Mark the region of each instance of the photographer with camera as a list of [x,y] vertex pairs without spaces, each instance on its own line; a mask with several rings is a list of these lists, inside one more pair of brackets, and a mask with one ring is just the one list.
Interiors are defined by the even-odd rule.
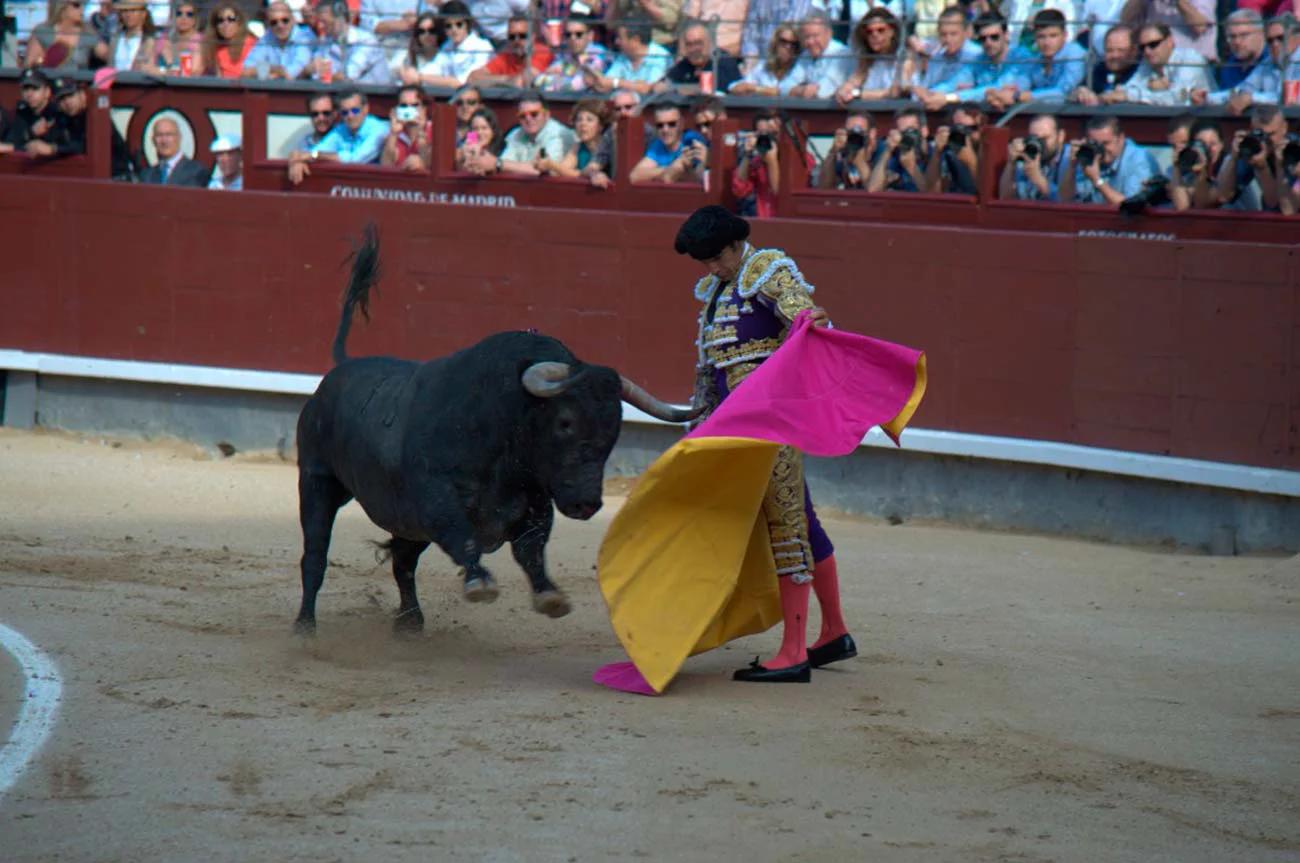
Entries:
[[432,123],[428,118],[421,87],[417,85],[407,85],[398,90],[397,105],[389,112],[390,129],[381,154],[381,164],[409,171],[420,171],[429,170],[432,164]]
[[1224,209],[1280,211],[1278,196],[1279,174],[1286,175],[1279,158],[1288,142],[1287,123],[1279,107],[1275,105],[1255,105],[1251,112],[1250,131],[1241,130],[1234,134],[1229,154],[1224,160],[1218,175],[1218,193]]
[[952,107],[947,124],[939,127],[934,135],[934,154],[926,168],[926,191],[933,194],[950,193],[972,195],[978,194],[976,177],[978,177],[981,128],[985,121],[984,112],[977,103],[963,103]]
[[1211,119],[1197,119],[1187,114],[1172,121],[1168,137],[1173,153],[1169,174],[1168,194],[1175,210],[1218,208],[1220,203],[1215,179],[1226,155],[1222,133],[1217,123]]
[[781,180],[777,143],[780,132],[780,119],[773,109],[762,109],[754,114],[752,133],[741,133],[737,146],[738,154],[737,166],[731,181],[732,192],[740,201],[739,215],[769,218],[775,215],[776,199]]
[[704,173],[707,167],[708,143],[696,130],[684,130],[683,114],[676,105],[658,103],[653,110],[653,126],[655,137],[650,140],[643,158],[632,169],[630,176],[631,182],[692,182],[702,184]]
[[847,116],[844,126],[834,133],[828,153],[822,161],[818,172],[816,186],[821,189],[865,189],[871,170],[871,157],[877,146],[876,134],[870,115],[865,112],[852,112]]
[[1277,174],[1277,190],[1280,212],[1286,215],[1295,215],[1300,212],[1300,135],[1291,134],[1279,152],[1281,167]]
[[1071,141],[1066,165],[1059,187],[1059,201],[1066,203],[1089,203],[1116,206],[1142,191],[1147,180],[1160,174],[1158,164],[1150,153],[1124,135],[1116,116],[1094,116],[1085,123],[1086,138]]
[[867,192],[878,192],[886,190],[905,192],[919,192],[926,188],[925,175],[933,150],[932,144],[928,140],[928,132],[924,110],[917,106],[900,109],[895,115],[895,124],[877,153],[868,183]]
[[1062,176],[1068,160],[1066,153],[1070,147],[1065,143],[1065,134],[1054,115],[1042,114],[1032,118],[1029,123],[1026,136],[1013,139],[1008,146],[1008,160],[999,180],[999,199],[1056,201]]

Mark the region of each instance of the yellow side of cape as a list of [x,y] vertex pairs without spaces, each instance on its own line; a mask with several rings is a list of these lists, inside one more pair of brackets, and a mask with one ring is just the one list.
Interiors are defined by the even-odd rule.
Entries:
[[680,440],[650,466],[612,522],[598,556],[599,581],[616,634],[639,671],[658,692],[667,686],[687,657],[742,636],[766,630],[781,619],[778,586],[762,504],[779,447],[776,443],[748,438],[716,437]]

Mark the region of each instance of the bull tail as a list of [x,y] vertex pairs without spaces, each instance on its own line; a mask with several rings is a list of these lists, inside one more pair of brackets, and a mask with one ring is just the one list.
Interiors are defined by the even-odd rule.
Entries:
[[364,229],[361,243],[348,258],[352,263],[350,280],[344,293],[341,318],[332,349],[333,362],[337,365],[347,360],[346,343],[355,309],[359,308],[364,318],[369,321],[369,308],[370,291],[380,277],[378,232],[374,222],[369,222]]

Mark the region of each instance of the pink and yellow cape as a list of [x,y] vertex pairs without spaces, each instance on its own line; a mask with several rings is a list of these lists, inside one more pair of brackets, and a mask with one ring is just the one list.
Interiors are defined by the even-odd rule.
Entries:
[[626,691],[657,695],[666,688],[687,658],[740,637],[766,630],[781,619],[778,586],[762,504],[779,446],[788,445],[815,456],[844,456],[858,447],[867,431],[878,424],[895,442],[918,407],[926,387],[925,354],[906,347],[839,330],[811,327],[806,311],[798,316],[785,343],[724,400],[710,418],[663,454],[646,471],[611,524],[598,554],[598,579],[615,632],[631,660],[604,666],[595,673],[594,681]]

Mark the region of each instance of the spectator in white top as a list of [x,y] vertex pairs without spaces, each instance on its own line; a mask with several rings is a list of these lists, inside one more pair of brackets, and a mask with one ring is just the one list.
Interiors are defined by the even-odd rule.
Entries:
[[867,12],[854,28],[851,41],[856,58],[856,66],[836,92],[835,97],[840,104],[847,104],[855,100],[877,100],[897,98],[901,92],[898,80],[898,60],[901,26],[894,14],[884,7],[876,7]]
[[1217,62],[1216,0],[1127,0],[1121,13],[1121,21],[1137,32],[1149,24],[1164,24],[1170,28],[1177,46],[1196,49],[1206,61]]
[[[515,16],[529,16],[533,10],[529,0],[472,0],[473,16],[478,26],[489,39],[499,44],[507,41],[508,21]],[[443,16],[447,16],[446,3],[439,10]]]
[[362,29],[375,34],[388,57],[400,54],[405,49],[415,25],[417,14],[417,0],[361,0],[359,14],[359,24]]
[[332,79],[340,79],[358,83],[387,84],[392,82],[386,57],[378,45],[374,34],[350,24],[351,13],[346,0],[324,0],[316,6],[317,21],[324,33],[311,66],[313,77],[322,78],[326,62]]
[[236,191],[243,189],[242,162],[242,143],[239,135],[224,135],[216,138],[209,148],[216,160],[208,185],[208,189]]
[[801,48],[796,27],[789,23],[783,23],[774,31],[768,50],[767,56],[755,64],[744,78],[732,84],[729,92],[734,95],[756,95],[768,97],[787,96],[799,81],[793,73]]
[[[427,85],[445,87],[458,87],[466,83],[470,73],[486,65],[496,52],[491,43],[473,31],[475,23],[468,6],[460,0],[448,0],[439,11],[447,37],[427,74],[422,74],[422,80]],[[501,29],[504,36],[505,24],[503,20]]]
[[853,53],[848,46],[832,37],[830,22],[825,12],[816,9],[800,23],[800,40],[804,49],[792,74],[796,83],[790,93],[793,98],[830,99],[854,72],[855,61]]
[[407,48],[390,60],[390,71],[395,79],[404,85],[415,85],[427,83],[425,76],[432,77],[434,64],[442,37],[442,26],[435,12],[427,11],[419,15],[412,30]]
[[151,20],[144,0],[118,0],[114,4],[120,27],[109,42],[101,42],[94,50],[95,56],[106,65],[120,71],[130,70],[145,71],[152,65],[155,51],[155,28]]
[[1177,47],[1169,27],[1163,24],[1149,24],[1140,29],[1138,45],[1143,58],[1137,70],[1124,89],[1127,95],[1126,102],[1155,105],[1186,105],[1191,103],[1191,93],[1209,89],[1211,82],[1203,57],[1194,49]]

